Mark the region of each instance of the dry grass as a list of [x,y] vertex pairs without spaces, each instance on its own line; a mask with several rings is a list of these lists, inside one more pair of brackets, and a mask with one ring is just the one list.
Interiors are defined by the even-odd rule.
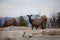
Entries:
[[37,29],[31,30],[31,27],[17,27],[9,26],[11,27],[1,28],[0,29],[0,40],[60,40],[60,29],[49,29],[47,28],[43,30],[41,29],[35,30]]

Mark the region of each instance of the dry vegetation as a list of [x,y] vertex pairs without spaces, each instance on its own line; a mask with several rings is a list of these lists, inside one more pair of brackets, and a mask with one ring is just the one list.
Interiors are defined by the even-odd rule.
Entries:
[[16,26],[18,27],[9,26],[11,27],[1,28],[0,29],[0,40],[60,40],[60,29],[56,28],[52,29],[54,28],[48,28],[50,29],[47,28],[43,30],[41,29],[35,30],[37,29],[32,30],[31,27],[22,27]]

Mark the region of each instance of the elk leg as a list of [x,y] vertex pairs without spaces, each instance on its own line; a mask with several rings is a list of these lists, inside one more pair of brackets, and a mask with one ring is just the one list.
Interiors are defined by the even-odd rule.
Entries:
[[43,25],[42,28],[43,29],[44,29]]
[[38,27],[39,26],[36,26],[36,31]]
[[46,29],[46,24],[47,20],[45,20],[44,25]]
[[44,29],[44,24],[43,25],[42,23],[41,28]]
[[36,29],[37,31],[37,26]]
[[32,25],[32,29],[33,31],[33,27]]
[[44,29],[46,28],[46,21],[43,25]]

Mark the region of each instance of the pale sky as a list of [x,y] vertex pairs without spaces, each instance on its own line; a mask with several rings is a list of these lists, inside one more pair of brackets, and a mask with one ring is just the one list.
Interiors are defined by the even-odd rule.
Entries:
[[42,15],[46,15],[48,18],[49,16],[50,11],[52,14],[54,8],[54,12],[59,12],[60,10],[60,0],[0,0],[0,17],[12,17],[25,16],[28,14],[35,14],[33,15],[37,14]]

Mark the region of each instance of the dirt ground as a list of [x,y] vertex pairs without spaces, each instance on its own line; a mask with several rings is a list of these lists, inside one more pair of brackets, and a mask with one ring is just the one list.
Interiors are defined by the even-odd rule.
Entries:
[[47,28],[43,30],[41,29],[37,29],[39,30],[33,29],[32,31],[31,27],[22,27],[16,26],[18,27],[9,26],[11,27],[0,28],[0,40],[60,40],[60,29],[54,28],[55,29],[51,28],[47,29],[49,28]]

